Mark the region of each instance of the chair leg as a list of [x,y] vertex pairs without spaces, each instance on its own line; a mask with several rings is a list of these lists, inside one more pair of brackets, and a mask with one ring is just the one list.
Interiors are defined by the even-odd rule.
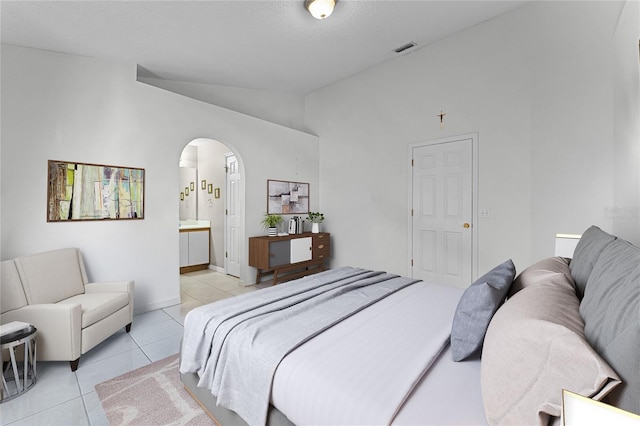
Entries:
[[71,361],[70,362],[70,367],[72,372],[75,372],[77,370],[79,363],[79,357],[78,359]]
[[126,332],[128,333],[130,332],[132,323],[130,323],[126,325],[125,328]]

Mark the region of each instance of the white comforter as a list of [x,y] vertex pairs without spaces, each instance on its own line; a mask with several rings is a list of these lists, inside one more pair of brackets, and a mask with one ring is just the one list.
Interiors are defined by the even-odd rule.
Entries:
[[[463,290],[445,286],[420,282],[389,296],[310,340],[285,357],[279,365],[274,378],[271,402],[295,424],[304,425],[390,424],[402,408],[404,402],[449,341],[451,325],[456,306]],[[404,412],[398,419],[412,422],[418,419]],[[434,407],[441,411],[443,407]]]
[[[186,316],[180,369],[181,373],[195,372],[199,374],[199,385],[208,388],[216,397],[219,404],[238,413],[250,425],[264,424],[266,418],[273,378],[278,365],[287,354],[308,340],[389,296],[415,284],[417,280],[381,272],[369,271],[358,268],[343,267],[308,277],[259,292],[250,293],[194,309]],[[444,345],[441,341],[435,356]]]

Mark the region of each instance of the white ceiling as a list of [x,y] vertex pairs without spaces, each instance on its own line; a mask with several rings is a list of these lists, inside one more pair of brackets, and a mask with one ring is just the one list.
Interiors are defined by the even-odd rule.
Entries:
[[408,53],[444,37],[521,6],[527,1],[489,0],[459,1],[338,0],[333,14],[325,20],[315,20],[304,8],[302,0],[220,1],[14,1],[2,0],[0,4],[1,43],[135,63],[141,67],[141,75],[147,77],[304,94],[355,74],[397,56],[393,50],[409,42],[418,43]]

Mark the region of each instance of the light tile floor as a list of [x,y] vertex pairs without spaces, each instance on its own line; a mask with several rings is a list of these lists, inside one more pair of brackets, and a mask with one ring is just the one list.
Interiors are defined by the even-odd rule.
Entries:
[[95,425],[109,425],[94,388],[96,384],[156,361],[178,352],[186,313],[195,307],[270,285],[242,286],[236,278],[209,270],[180,275],[181,304],[134,316],[131,332],[127,334],[123,329],[81,357],[78,369],[72,373],[68,362],[37,362],[37,383],[27,393],[0,405],[0,425]]

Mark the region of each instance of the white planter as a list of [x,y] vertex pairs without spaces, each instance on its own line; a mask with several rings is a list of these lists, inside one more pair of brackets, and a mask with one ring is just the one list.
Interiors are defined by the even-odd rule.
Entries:
[[314,233],[319,233],[320,231],[320,223],[314,223],[316,222],[312,223],[312,228],[311,232]]
[[269,227],[268,230],[268,236],[273,236],[273,237],[277,236],[277,227]]

